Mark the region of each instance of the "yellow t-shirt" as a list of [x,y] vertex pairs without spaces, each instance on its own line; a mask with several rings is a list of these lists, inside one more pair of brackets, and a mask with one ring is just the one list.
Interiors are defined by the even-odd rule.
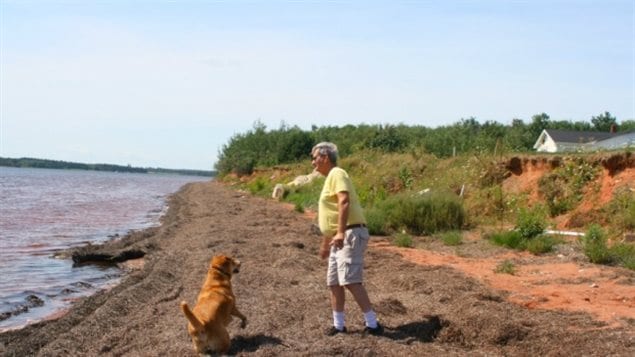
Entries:
[[326,178],[319,200],[318,215],[319,224],[321,232],[326,236],[333,236],[337,233],[338,225],[338,206],[337,193],[345,191],[349,193],[349,212],[347,225],[366,223],[359,200],[351,180],[346,171],[338,167],[333,167]]

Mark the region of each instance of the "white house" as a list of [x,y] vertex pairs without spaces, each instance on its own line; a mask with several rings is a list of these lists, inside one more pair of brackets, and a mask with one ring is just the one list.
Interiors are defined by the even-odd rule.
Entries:
[[550,129],[544,129],[541,133],[533,147],[539,152],[559,152],[582,151],[607,150],[624,148],[629,147],[635,147],[635,131],[626,133],[604,132],[582,131],[577,131]]

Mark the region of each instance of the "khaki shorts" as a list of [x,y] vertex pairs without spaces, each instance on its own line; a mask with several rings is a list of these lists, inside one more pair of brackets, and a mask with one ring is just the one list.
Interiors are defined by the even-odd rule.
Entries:
[[367,228],[363,227],[360,227],[346,230],[343,247],[339,249],[332,247],[330,253],[328,261],[327,280],[327,285],[330,286],[338,285],[343,286],[356,283],[362,283],[363,279],[363,261],[364,253],[367,247],[369,236]]

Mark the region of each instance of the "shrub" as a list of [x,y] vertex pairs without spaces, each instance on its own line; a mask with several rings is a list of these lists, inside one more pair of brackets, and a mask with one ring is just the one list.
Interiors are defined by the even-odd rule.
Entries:
[[316,207],[317,203],[317,197],[319,197],[321,189],[323,182],[323,178],[319,178],[314,181],[306,185],[298,187],[292,188],[288,191],[285,191],[285,195],[283,197],[284,201],[292,203],[296,207],[301,206],[303,210],[308,209],[306,208]]
[[599,225],[595,224],[590,226],[585,235],[580,240],[585,254],[591,262],[599,264],[618,264],[632,270],[635,270],[635,246],[629,244],[617,243],[610,247],[607,246],[607,240],[605,231]]
[[404,166],[402,166],[399,170],[399,178],[403,187],[406,189],[410,189],[412,187],[413,181],[413,176],[411,171],[408,167]]
[[377,209],[371,208],[365,212],[367,224],[368,229],[370,234],[377,235],[387,235],[388,231],[386,227],[386,215],[384,211]]
[[538,236],[531,239],[526,242],[526,249],[530,252],[534,254],[538,254],[547,253],[553,251],[554,246],[563,242],[563,240],[559,238],[556,238],[550,235],[543,234]]
[[385,200],[388,194],[384,188],[380,186],[371,184],[366,184],[363,182],[356,188],[358,195],[361,204],[365,206],[372,206],[375,202],[379,202]]
[[503,273],[513,275],[515,274],[516,270],[515,264],[511,261],[509,260],[505,260],[500,263],[499,263],[494,271],[496,272],[494,273]]
[[609,249],[611,256],[615,258],[613,259],[621,265],[631,270],[635,270],[635,246],[628,244],[619,243],[614,245]]
[[607,264],[611,262],[612,258],[606,242],[607,241],[605,233],[600,225],[594,224],[589,227],[584,237],[581,237],[581,241],[584,253],[590,260],[591,262],[601,264]]
[[450,246],[456,246],[462,244],[462,236],[460,232],[456,231],[445,232],[441,237],[441,238],[444,244]]
[[[263,177],[258,177],[257,179],[247,184],[247,187],[250,192],[250,193],[255,195],[259,193],[265,189],[268,186],[267,183]],[[270,191],[269,189],[266,191]]]
[[607,207],[608,215],[611,219],[611,225],[621,232],[631,231],[635,229],[635,197],[628,187],[624,187],[617,190],[616,191],[611,201]]
[[381,202],[374,208],[382,213],[384,221],[383,230],[394,231],[406,230],[410,233],[417,235],[424,234],[431,234],[438,231],[447,230],[458,229],[463,226],[465,219],[465,213],[460,199],[454,195],[449,193],[436,193],[436,194],[415,195],[415,196],[402,194],[391,196]]
[[544,232],[546,225],[546,221],[544,216],[540,207],[529,210],[525,209],[521,209],[517,218],[516,227],[522,237],[526,239],[530,239]]
[[521,250],[525,248],[526,241],[518,231],[512,230],[514,231],[500,232],[491,234],[488,238],[493,243],[500,246],[504,246],[509,248]]
[[243,176],[247,176],[252,174],[255,166],[255,159],[248,157],[243,157],[245,158],[240,158],[234,161],[234,165],[232,169],[233,173],[240,177]]
[[294,207],[295,212],[304,213],[305,211],[303,204],[299,202],[297,202]]
[[399,247],[411,248],[413,245],[413,241],[411,236],[407,234],[403,233],[398,233],[394,236],[393,243],[393,244]]

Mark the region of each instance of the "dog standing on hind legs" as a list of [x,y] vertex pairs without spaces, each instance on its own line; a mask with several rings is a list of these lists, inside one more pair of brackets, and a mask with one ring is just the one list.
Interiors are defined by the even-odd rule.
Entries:
[[188,331],[194,344],[196,351],[200,354],[213,353],[224,354],[230,349],[230,339],[226,326],[232,321],[232,315],[241,319],[241,328],[246,327],[246,317],[237,310],[231,284],[231,278],[234,273],[238,273],[241,263],[237,260],[224,255],[219,255],[212,258],[205,281],[198,296],[196,305],[192,311],[184,300],[179,304],[188,321]]

